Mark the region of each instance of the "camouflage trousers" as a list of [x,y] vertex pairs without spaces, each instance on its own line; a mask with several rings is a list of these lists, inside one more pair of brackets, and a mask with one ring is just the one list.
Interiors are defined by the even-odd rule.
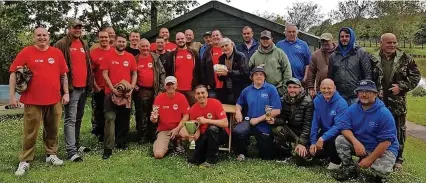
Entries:
[[295,134],[293,130],[288,127],[289,126],[283,125],[285,126],[278,126],[272,129],[272,133],[274,137],[274,141],[277,149],[279,149],[282,154],[283,152],[283,156],[291,156],[292,151],[292,147],[291,143],[294,142],[294,143],[298,143],[299,137],[297,134]]
[[[383,155],[382,155],[377,159],[375,160],[371,166],[372,173],[381,177],[385,177],[391,173],[396,160],[396,156],[390,151],[386,150]],[[343,135],[339,135],[336,139],[336,144],[337,152],[342,161],[342,168],[351,167],[352,167],[356,166],[355,163],[352,159],[352,155],[355,155],[354,147],[353,146]],[[372,153],[367,151],[367,155],[368,154]]]
[[396,162],[402,163],[404,159],[403,158],[404,145],[406,138],[406,114],[401,114],[403,115],[393,115],[393,117],[395,121],[397,132],[397,136],[399,144],[399,147],[398,154]]

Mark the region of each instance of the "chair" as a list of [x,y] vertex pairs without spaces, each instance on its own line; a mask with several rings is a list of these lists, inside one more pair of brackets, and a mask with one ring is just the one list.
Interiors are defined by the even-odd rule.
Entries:
[[229,127],[230,131],[229,138],[228,147],[220,147],[219,150],[226,151],[230,152],[231,150],[231,144],[232,128],[234,123],[235,117],[235,105],[223,104],[222,105],[222,106],[225,112],[230,115],[229,123]]

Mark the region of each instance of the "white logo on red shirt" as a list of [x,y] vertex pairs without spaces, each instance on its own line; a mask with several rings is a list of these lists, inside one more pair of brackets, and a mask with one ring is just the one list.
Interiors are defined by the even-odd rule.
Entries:
[[41,59],[36,59],[35,62],[38,63],[42,63],[45,62]]
[[126,68],[127,67],[129,66],[129,62],[128,61],[124,61],[123,64]]
[[48,61],[48,63],[53,64],[55,63],[53,62],[55,62],[53,58],[49,58]]
[[223,111],[219,114],[222,116],[226,113]]
[[182,59],[184,57],[182,56],[177,56],[178,59]]
[[207,116],[208,119],[212,119],[212,117],[213,117],[211,113],[208,113]]
[[137,68],[144,68],[144,65],[142,64],[137,66],[139,67]]
[[174,110],[177,110],[178,109],[178,105],[176,104],[174,104],[173,107]]
[[83,54],[85,52],[83,48],[80,48],[80,50]]
[[169,109],[169,106],[163,106],[163,109]]
[[70,48],[70,51],[77,51],[77,48]]
[[191,54],[187,54],[187,59],[192,59],[192,58]]
[[148,68],[152,68],[152,63],[148,63]]
[[112,61],[113,66],[114,65],[116,65],[121,64],[117,61]]

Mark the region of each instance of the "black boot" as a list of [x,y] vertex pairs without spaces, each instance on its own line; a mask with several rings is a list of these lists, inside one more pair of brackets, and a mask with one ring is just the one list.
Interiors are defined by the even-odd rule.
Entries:
[[332,174],[332,177],[336,180],[341,182],[342,181],[346,181],[352,179],[354,179],[358,177],[358,173],[357,168],[355,165],[350,165],[352,166],[341,166],[341,168],[337,170],[337,171]]
[[112,149],[104,149],[104,150],[102,158],[105,159],[109,159],[112,154]]

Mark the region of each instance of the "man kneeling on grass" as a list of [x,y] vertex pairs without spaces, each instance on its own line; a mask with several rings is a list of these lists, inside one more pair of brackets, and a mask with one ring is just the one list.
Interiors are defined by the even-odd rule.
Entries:
[[[357,167],[366,168],[373,168],[372,175],[368,177],[368,182],[384,182],[386,176],[392,172],[398,151],[399,146],[397,136],[396,128],[392,114],[385,106],[383,102],[377,98],[378,92],[375,83],[369,80],[361,80],[355,91],[358,97],[359,102],[350,106],[338,123],[341,131],[343,135],[338,136],[336,140],[336,146],[338,154],[342,161],[341,169],[333,177],[339,181],[344,181],[357,176]],[[360,157],[358,166],[353,162],[352,157],[354,154]]]
[[159,159],[163,158],[168,151],[169,143],[172,139],[175,145],[176,151],[180,153],[184,152],[184,147],[180,144],[181,142],[180,137],[184,136],[180,132],[184,122],[189,120],[189,105],[184,95],[180,93],[176,92],[177,84],[177,79],[173,76],[168,76],[165,80],[165,86],[166,92],[158,95],[155,99],[153,107],[153,112],[151,113],[150,120],[154,123],[158,123],[157,134],[157,138],[155,141],[153,146],[154,158]]
[[[194,152],[193,156],[189,161],[194,164],[198,165],[202,168],[206,168],[210,167],[218,161],[219,150],[219,146],[227,142],[228,136],[230,131],[228,127],[228,122],[226,114],[224,110],[220,101],[212,98],[208,98],[208,91],[205,85],[197,85],[194,90],[194,94],[197,101],[190,109],[190,120],[194,121],[200,124],[199,131],[200,129],[200,136],[196,142],[196,148]],[[184,128],[182,134],[188,134]]]

